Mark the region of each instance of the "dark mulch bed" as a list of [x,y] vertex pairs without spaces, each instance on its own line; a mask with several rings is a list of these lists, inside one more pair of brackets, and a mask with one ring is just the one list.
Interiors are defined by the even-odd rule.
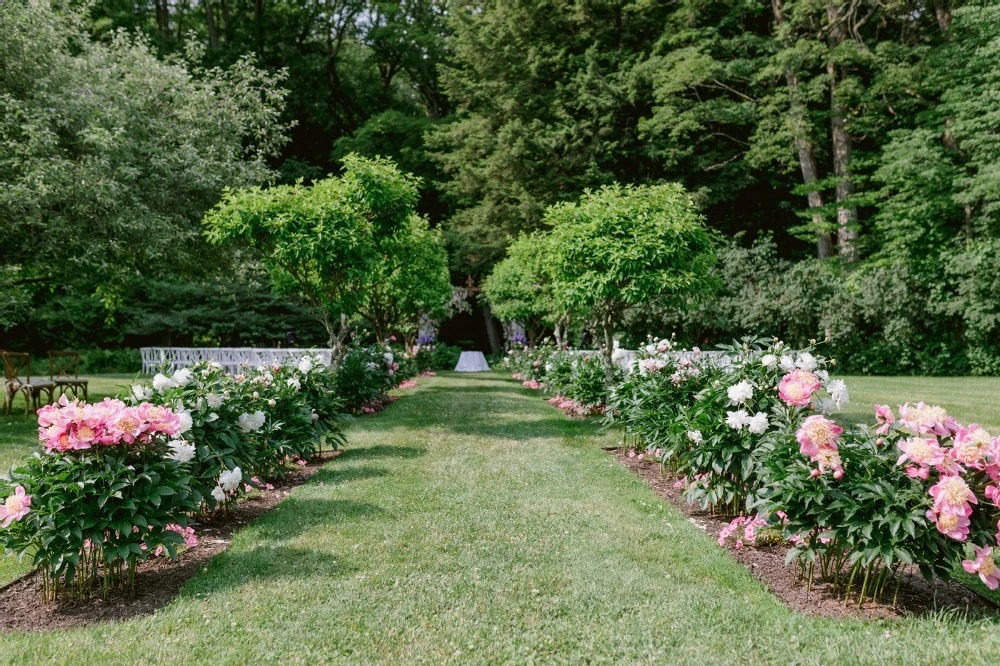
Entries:
[[[915,569],[905,571],[895,607],[891,605],[893,585],[889,586],[890,592],[885,603],[866,601],[859,611],[856,598],[845,605],[842,596],[835,596],[829,584],[816,581],[810,590],[799,578],[798,568],[784,564],[787,546],[779,545],[737,548],[727,544],[726,549],[775,595],[792,609],[805,615],[826,617],[881,618],[894,618],[946,609],[954,609],[975,616],[984,615],[995,616],[998,610],[996,605],[959,583],[938,581],[929,584]],[[730,521],[732,517],[713,515],[685,502],[680,488],[674,488],[676,478],[661,473],[661,467],[656,460],[631,458],[617,450],[611,450],[611,454],[633,472],[644,479],[659,496],[669,501],[712,539],[717,540],[721,531]]]
[[138,566],[134,593],[119,591],[110,594],[108,598],[87,601],[44,604],[41,600],[41,585],[37,575],[30,573],[0,588],[0,632],[37,632],[115,622],[152,614],[176,597],[181,587],[214,557],[228,547],[235,532],[274,507],[321,468],[324,463],[339,455],[340,451],[323,453],[304,467],[290,471],[283,481],[274,483],[274,489],[256,491],[225,514],[213,516],[193,524],[198,537],[198,545],[182,552],[175,561],[165,557],[151,558]]

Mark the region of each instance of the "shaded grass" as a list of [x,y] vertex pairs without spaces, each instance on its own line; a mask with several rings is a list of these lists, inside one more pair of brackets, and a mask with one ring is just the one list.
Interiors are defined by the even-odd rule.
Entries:
[[358,419],[351,428],[349,450],[272,512],[235,536],[232,546],[185,587],[180,598],[154,616],[117,625],[45,635],[7,635],[0,643],[0,663],[36,664],[149,663],[168,664],[325,663],[435,664],[626,663],[713,664],[964,664],[993,662],[1000,638],[994,622],[971,623],[952,616],[877,623],[805,618],[789,611],[729,555],[600,448],[615,443],[614,434],[561,416],[536,394],[495,376],[444,375],[431,379],[376,419]]

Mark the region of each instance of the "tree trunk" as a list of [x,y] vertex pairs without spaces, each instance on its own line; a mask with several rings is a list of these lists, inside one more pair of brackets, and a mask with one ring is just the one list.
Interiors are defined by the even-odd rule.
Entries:
[[935,17],[942,32],[947,34],[952,20],[952,14],[950,6],[947,0],[935,0],[934,5],[935,13]]
[[[851,138],[846,128],[843,107],[837,96],[838,85],[843,73],[832,56],[826,65],[830,83],[830,115],[834,174],[837,180],[836,186],[837,220],[839,255],[844,262],[849,263],[858,260],[857,235],[857,224],[858,216],[856,206],[850,201],[855,192],[851,165],[852,153]],[[831,27],[828,38],[828,46],[832,50],[842,45],[846,39],[846,26],[839,16],[839,9],[832,0],[827,6],[828,23]]]
[[[805,107],[800,98],[799,82],[796,74],[788,69],[785,73],[790,102],[789,115],[804,184],[807,189],[807,199],[809,207],[813,212],[812,217],[817,236],[817,256],[822,259],[832,256],[834,252],[833,240],[830,234],[825,231],[826,223],[822,212],[823,202],[821,193],[814,185],[819,179],[814,147],[810,135]],[[772,0],[772,8],[776,25],[783,23],[783,0]]]
[[482,304],[482,309],[487,333],[492,354],[497,354],[502,353],[503,347],[496,321],[488,304],[484,301]]
[[215,23],[214,12],[210,0],[203,0],[206,19],[206,24],[209,42],[209,47],[212,49],[217,49],[219,45],[219,40],[217,28]]
[[613,330],[614,318],[612,314],[608,314],[601,317],[600,322],[600,327],[602,334],[603,342],[601,346],[601,352],[604,364],[606,384],[609,387],[613,384],[615,375],[615,370],[613,358],[614,348]]

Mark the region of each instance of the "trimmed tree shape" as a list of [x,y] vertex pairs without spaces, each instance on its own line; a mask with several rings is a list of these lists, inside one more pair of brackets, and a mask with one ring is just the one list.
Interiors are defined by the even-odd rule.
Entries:
[[677,302],[704,294],[710,286],[709,271],[715,260],[715,236],[705,225],[690,198],[679,184],[635,187],[614,184],[595,191],[587,191],[577,203],[560,203],[547,209],[545,221],[550,227],[548,270],[553,278],[553,299],[557,310],[580,313],[601,332],[603,357],[609,378],[613,373],[612,351],[614,327],[626,310],[647,306],[655,302]]
[[448,257],[441,234],[438,229],[432,229],[424,218],[413,214],[399,232],[385,241],[380,249],[381,260],[370,274],[359,312],[370,324],[378,340],[384,343],[393,331],[401,333],[410,342],[417,335],[422,314],[434,318],[442,316],[452,293],[448,264]]
[[553,297],[552,277],[547,269],[550,262],[550,238],[548,233],[522,234],[508,247],[506,257],[496,265],[484,283],[483,291],[494,313],[500,319],[507,322],[516,321],[523,325],[530,344],[534,344],[540,332],[547,325],[554,327],[557,343],[561,344],[564,338],[564,331],[570,320],[568,313],[557,310]]
[[384,261],[380,251],[400,232],[407,229],[417,198],[416,179],[399,171],[391,161],[350,155],[344,158],[344,175],[317,181],[311,188],[301,185],[228,190],[218,205],[207,214],[204,221],[208,240],[216,245],[239,240],[258,251],[276,289],[282,292],[297,292],[312,305],[325,328],[335,357],[340,358],[350,329],[349,319],[358,313],[365,300],[366,287]]

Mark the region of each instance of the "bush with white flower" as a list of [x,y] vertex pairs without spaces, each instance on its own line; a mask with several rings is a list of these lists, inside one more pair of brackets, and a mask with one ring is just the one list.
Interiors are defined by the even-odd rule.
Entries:
[[848,396],[842,381],[830,379],[827,368],[834,362],[815,354],[812,348],[795,351],[788,350],[780,341],[747,338],[720,348],[729,362],[710,370],[710,380],[678,414],[676,431],[696,431],[701,433],[702,441],[693,447],[686,444],[674,462],[675,471],[693,480],[686,490],[686,498],[706,508],[736,513],[749,509],[758,498],[762,465],[760,442],[777,423],[787,420],[789,410],[821,409],[828,411],[838,408],[847,402]]
[[7,554],[30,559],[41,577],[44,599],[91,597],[133,584],[137,564],[163,549],[173,557],[177,549],[189,542],[186,517],[200,506],[202,500],[191,474],[187,447],[180,438],[186,425],[173,409],[144,402],[131,405],[119,400],[107,399],[94,405],[68,401],[64,395],[57,404],[39,409],[40,450],[12,470],[3,487],[8,493],[0,508],[0,548]]

